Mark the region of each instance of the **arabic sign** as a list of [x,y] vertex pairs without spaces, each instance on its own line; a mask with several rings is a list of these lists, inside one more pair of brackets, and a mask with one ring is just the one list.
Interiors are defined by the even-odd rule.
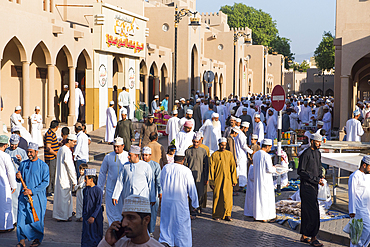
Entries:
[[101,32],[96,32],[100,37],[101,40],[100,45],[100,50],[138,57],[144,57],[145,53],[144,52],[146,40],[145,34],[147,18],[124,10],[108,4],[103,3],[102,6],[100,15],[104,16],[104,22],[101,26]]

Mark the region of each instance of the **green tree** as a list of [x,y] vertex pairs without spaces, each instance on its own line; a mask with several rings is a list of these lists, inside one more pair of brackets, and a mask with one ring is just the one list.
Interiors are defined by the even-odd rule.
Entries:
[[260,9],[258,10],[252,7],[246,5],[242,3],[234,3],[233,6],[226,5],[221,7],[219,10],[228,15],[228,25],[232,28],[247,27],[252,30],[252,37],[254,45],[262,45],[271,47],[270,52],[274,51],[285,56],[285,68],[289,68],[288,60],[294,60],[294,55],[291,51],[290,44],[291,41],[287,38],[279,36],[277,27],[276,21],[272,19],[271,15],[265,12]]
[[270,43],[271,48],[270,51],[274,51],[278,53],[283,55],[285,58],[285,68],[288,69],[289,67],[289,60],[294,60],[294,53],[291,52],[290,41],[291,43],[290,39],[284,37],[280,37],[278,34],[273,41]]
[[311,67],[310,66],[309,63],[305,60],[299,65],[298,70],[301,72],[307,72],[307,69]]
[[315,61],[316,61],[316,65],[319,69],[328,71],[334,67],[335,48],[333,42],[334,38],[330,31],[328,32],[324,32],[322,40],[319,45],[316,49],[314,53]]
[[278,32],[276,25],[276,21],[273,20],[270,14],[266,13],[261,10],[258,10],[254,8],[241,3],[234,3],[233,6],[224,5],[219,10],[228,15],[228,25],[233,28],[242,27],[247,27],[252,30],[252,34],[253,44],[262,45],[268,46],[277,36]]

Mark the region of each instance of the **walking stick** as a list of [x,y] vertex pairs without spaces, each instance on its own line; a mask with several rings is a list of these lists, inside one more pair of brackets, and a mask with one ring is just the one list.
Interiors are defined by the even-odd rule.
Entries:
[[[33,200],[31,196],[32,195],[27,195],[28,199],[28,201],[30,204],[31,208],[34,221],[34,222],[38,222],[39,220],[38,216],[37,215],[36,211],[33,205]],[[27,189],[27,187],[21,175],[20,180],[24,189]],[[16,166],[13,160],[14,159],[11,159],[13,164],[16,169],[17,170]]]

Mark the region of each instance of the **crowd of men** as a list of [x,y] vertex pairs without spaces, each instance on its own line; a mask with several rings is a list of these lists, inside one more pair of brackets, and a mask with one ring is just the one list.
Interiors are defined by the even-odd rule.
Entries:
[[[166,127],[168,138],[168,153],[158,141],[158,131],[153,114],[158,112],[169,113],[168,94],[160,104],[156,95],[151,105],[151,113],[141,127],[138,145],[133,145],[135,138],[132,122],[129,118],[129,94],[124,89],[118,97],[119,115],[118,120],[114,108],[115,102],[110,102],[108,108],[105,141],[112,144],[113,151],[105,156],[97,177],[95,169],[88,168],[89,140],[84,124],[77,122],[74,127],[75,134],[70,133],[68,128],[62,128],[62,138],[58,140],[56,133],[59,126],[58,121],[52,121],[43,138],[44,152],[44,161],[39,159],[37,138],[25,140],[27,134],[21,125],[23,120],[16,115],[11,115],[14,123],[10,140],[5,136],[0,136],[0,175],[6,182],[4,192],[0,192],[0,231],[12,231],[16,226],[19,247],[25,246],[25,240],[33,241],[31,247],[39,246],[43,239],[47,195],[53,199],[53,217],[56,221],[70,222],[75,211],[77,221],[83,222],[81,246],[134,246],[142,244],[149,246],[192,246],[191,220],[196,219],[207,205],[207,192],[208,186],[213,192],[212,218],[216,221],[232,221],[233,196],[246,192],[244,215],[263,222],[275,222],[276,215],[273,176],[278,173],[270,155],[276,151],[273,142],[277,135],[277,111],[271,107],[270,95],[252,94],[240,98],[231,94],[227,99],[210,99],[196,91],[188,101],[183,98],[176,101]],[[307,134],[309,141],[300,154],[298,173],[301,179],[302,216],[301,241],[309,243],[313,246],[323,246],[316,238],[320,224],[317,200],[318,187],[323,184],[320,148],[323,137],[331,139],[332,113],[334,102],[333,97],[303,96],[292,95],[287,98],[283,111],[283,131],[299,129],[301,124],[311,124],[317,127],[317,132]],[[358,140],[363,133],[359,117],[366,119],[368,113],[359,105],[346,127],[346,140]],[[110,227],[103,237],[102,224],[103,220],[102,211],[103,190],[105,195],[105,209]],[[157,242],[153,237],[159,205],[161,209],[160,216],[160,236]],[[76,203],[73,207],[72,192],[76,192]],[[366,172],[367,165],[359,169]],[[13,114],[19,114],[19,106]],[[355,200],[351,208],[357,208]],[[366,159],[363,164],[370,164]],[[35,122],[40,121],[36,115]]]

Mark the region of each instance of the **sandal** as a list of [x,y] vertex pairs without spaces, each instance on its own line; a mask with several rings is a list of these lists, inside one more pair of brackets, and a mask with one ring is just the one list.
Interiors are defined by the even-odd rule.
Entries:
[[310,238],[306,237],[307,238],[301,237],[300,242],[306,243],[310,243],[311,242]]
[[218,221],[220,221],[220,218],[213,218],[213,220]]
[[42,243],[37,239],[35,239],[30,246],[31,247],[37,247]]
[[27,245],[23,245],[19,242],[16,246],[17,247],[25,247]]
[[233,221],[230,216],[226,216],[224,220],[227,221]]
[[310,245],[316,247],[320,247],[325,246],[321,243],[316,239],[317,240],[315,240],[311,242],[310,241]]

